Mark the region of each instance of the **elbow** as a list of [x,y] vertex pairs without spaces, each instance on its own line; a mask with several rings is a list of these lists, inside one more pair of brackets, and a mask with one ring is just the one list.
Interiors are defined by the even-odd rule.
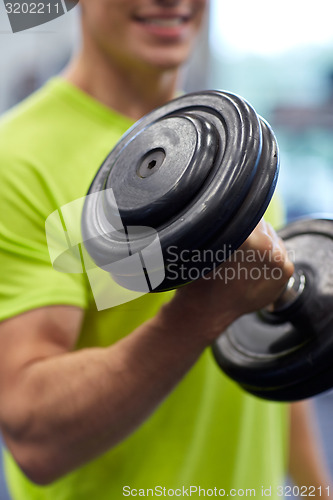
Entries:
[[47,486],[53,483],[62,477],[66,473],[58,467],[57,468],[56,461],[52,458],[52,453],[45,449],[41,449],[38,447],[17,442],[14,443],[12,440],[5,436],[3,436],[8,449],[16,463],[26,477],[33,483],[39,486]]
[[11,415],[11,418],[0,418],[0,425],[5,444],[9,452],[20,469],[27,478],[36,485],[43,486],[47,486],[59,479],[67,472],[63,470],[63,456],[59,458],[59,451],[48,437],[46,432],[40,432],[41,427],[30,414],[17,411],[16,413]]
[[49,486],[54,482],[62,476],[55,470],[49,465],[34,457],[29,457],[22,459],[22,457],[14,457],[15,460],[25,476],[33,483],[39,486]]

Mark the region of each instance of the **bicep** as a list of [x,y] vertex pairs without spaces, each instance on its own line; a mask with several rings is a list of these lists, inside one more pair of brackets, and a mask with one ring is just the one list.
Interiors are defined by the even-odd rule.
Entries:
[[35,362],[71,351],[75,346],[80,332],[83,315],[83,310],[77,307],[60,305],[35,309],[9,319],[0,323],[0,421],[1,419],[1,408],[5,408],[17,386],[26,367]]

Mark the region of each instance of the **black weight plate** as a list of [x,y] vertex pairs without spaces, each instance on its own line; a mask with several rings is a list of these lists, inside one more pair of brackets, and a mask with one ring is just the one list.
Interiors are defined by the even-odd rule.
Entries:
[[302,270],[306,278],[305,290],[301,299],[293,309],[284,313],[276,323],[268,323],[264,316],[258,313],[247,315],[240,318],[224,333],[219,338],[213,348],[215,357],[222,370],[249,392],[267,399],[281,401],[293,401],[312,396],[333,387],[333,367],[332,363],[333,347],[333,271],[332,263],[333,253],[333,221],[322,219],[304,219],[288,225],[278,233],[284,240],[289,253],[298,269]]
[[[226,92],[206,91],[180,97],[147,115],[134,125],[115,147],[99,170],[87,194],[100,193],[101,197],[87,197],[82,216],[82,232],[86,247],[96,264],[102,267],[128,256],[128,241],[109,229],[111,222],[120,218],[124,226],[153,227],[158,233],[164,259],[165,279],[154,291],[162,291],[175,288],[192,280],[185,274],[176,277],[170,271],[169,248],[176,248],[179,257],[184,249],[203,252],[207,249],[217,250],[226,249],[225,258],[243,242],[257,224],[265,211],[273,193],[277,178],[279,161],[277,144],[271,129],[244,99]],[[145,248],[145,238],[138,236],[131,244],[132,252],[138,252]],[[194,264],[199,271],[213,267],[214,263],[207,265],[204,258]],[[109,188],[111,188],[117,204],[116,209]]]
[[217,130],[199,116],[197,117],[185,114],[181,117],[174,115],[153,123],[136,136],[135,140],[130,141],[111,169],[105,188],[112,188],[117,200],[117,205],[124,225],[135,225],[159,227],[181,211],[183,206],[187,205],[205,181],[213,165],[218,145]]

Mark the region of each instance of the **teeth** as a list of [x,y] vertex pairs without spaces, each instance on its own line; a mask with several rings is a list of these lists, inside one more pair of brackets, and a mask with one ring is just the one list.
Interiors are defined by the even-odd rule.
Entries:
[[161,18],[157,18],[146,20],[146,23],[152,25],[170,28],[176,27],[180,25],[184,22],[184,18],[178,17],[180,18],[173,18],[169,19]]

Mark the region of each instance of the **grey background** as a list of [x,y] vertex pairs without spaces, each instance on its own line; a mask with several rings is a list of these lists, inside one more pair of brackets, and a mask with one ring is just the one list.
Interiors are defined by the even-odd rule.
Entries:
[[[7,5],[7,12],[11,27],[14,33],[41,25],[59,17],[65,13],[61,0],[49,0],[47,4],[45,2],[43,7],[38,8],[33,0],[26,0],[20,3],[21,7],[19,9],[17,4],[19,3],[14,0],[3,0],[6,8]],[[23,2],[25,7],[23,9]]]

